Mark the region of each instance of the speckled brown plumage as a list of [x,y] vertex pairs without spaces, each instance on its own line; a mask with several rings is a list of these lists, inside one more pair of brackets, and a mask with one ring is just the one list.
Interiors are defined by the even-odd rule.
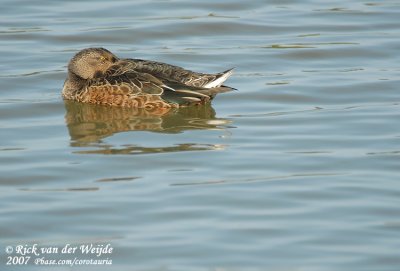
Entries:
[[157,108],[163,108],[167,109],[196,104],[206,103],[214,98],[216,94],[226,92],[233,89],[222,84],[232,73],[232,69],[221,73],[213,74],[196,73],[176,66],[158,62],[135,59],[120,59],[106,49],[100,48],[88,48],[77,53],[68,64],[68,75],[62,93],[64,99],[88,103],[113,106],[150,109]]

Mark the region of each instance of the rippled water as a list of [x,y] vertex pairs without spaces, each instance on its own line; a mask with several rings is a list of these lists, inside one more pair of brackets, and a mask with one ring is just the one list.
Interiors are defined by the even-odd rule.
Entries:
[[[69,266],[48,267],[57,270],[327,270],[400,270],[400,177],[399,74],[400,3],[396,1],[210,1],[102,1],[92,2],[70,1],[3,1],[0,13],[0,130],[0,235],[2,270],[43,270],[43,266],[7,266],[4,247],[22,244],[48,246],[89,243],[113,245],[112,266]],[[63,102],[60,93],[66,74],[66,63],[76,51],[89,46],[104,46],[120,56],[157,60],[204,72],[216,72],[236,66],[236,73],[228,81],[237,91],[218,96],[211,107],[185,109],[162,116],[134,110],[111,108]]]

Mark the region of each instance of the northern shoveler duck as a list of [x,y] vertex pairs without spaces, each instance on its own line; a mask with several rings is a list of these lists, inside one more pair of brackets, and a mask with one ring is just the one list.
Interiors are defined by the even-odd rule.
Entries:
[[103,48],[88,48],[80,51],[71,59],[68,65],[68,76],[64,84],[62,95],[64,99],[73,100],[87,103],[125,107],[148,108],[175,108],[188,105],[205,103],[213,99],[216,94],[226,92],[233,89],[222,84],[232,73],[232,69],[216,74],[209,74],[193,72],[179,67],[159,62],[136,59],[127,59],[119,58],[109,51]]

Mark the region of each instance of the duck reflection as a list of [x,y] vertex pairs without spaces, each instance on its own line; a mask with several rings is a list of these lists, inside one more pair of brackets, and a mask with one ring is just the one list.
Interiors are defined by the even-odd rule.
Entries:
[[71,139],[71,146],[76,147],[82,147],[95,146],[97,150],[91,150],[79,151],[79,153],[127,154],[166,152],[197,150],[221,149],[224,146],[211,144],[181,144],[172,146],[151,148],[152,147],[141,147],[137,145],[125,145],[121,148],[116,148],[107,144],[102,143],[102,139],[110,136],[116,133],[130,131],[148,131],[160,133],[180,133],[187,130],[204,129],[218,129],[225,130],[230,122],[228,120],[215,117],[215,112],[211,105],[204,105],[200,107],[188,107],[168,111],[162,110],[157,110],[150,111],[145,109],[135,108],[126,108],[102,106],[82,103],[65,100],[66,115],[65,119]]

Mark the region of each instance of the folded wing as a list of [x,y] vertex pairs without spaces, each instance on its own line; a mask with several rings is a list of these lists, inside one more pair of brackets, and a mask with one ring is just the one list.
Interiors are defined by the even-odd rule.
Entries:
[[[180,106],[206,102],[214,98],[216,94],[226,92],[233,89],[226,86],[221,86],[219,82],[209,87],[211,80],[218,80],[222,83],[231,74],[231,70],[199,79],[199,74],[192,75],[191,78],[182,79],[182,75],[190,72],[178,67],[170,65],[145,67],[142,64],[139,69],[137,63],[130,61],[120,61],[118,64],[114,65],[103,75],[89,81],[86,89],[91,94],[87,96],[99,101],[88,101],[94,103],[109,104],[113,100],[113,106],[116,102],[121,104],[116,104],[126,106],[127,100],[131,100],[132,106],[141,107],[145,107],[157,102],[156,106],[171,107],[171,103]],[[225,77],[224,80],[218,79]],[[199,82],[203,80],[201,84]]]

